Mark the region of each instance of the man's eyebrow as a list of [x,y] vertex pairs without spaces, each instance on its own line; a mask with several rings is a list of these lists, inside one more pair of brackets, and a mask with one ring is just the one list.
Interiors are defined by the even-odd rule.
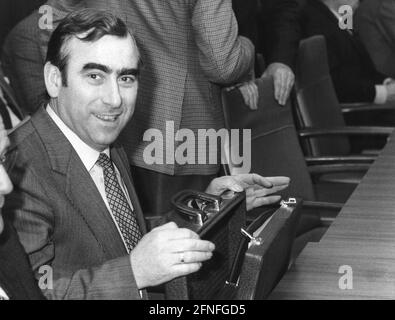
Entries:
[[138,76],[140,74],[140,70],[137,68],[124,68],[122,69],[118,72],[119,77],[120,76],[129,75]]
[[113,71],[110,68],[104,65],[96,63],[88,63],[84,65],[82,69],[84,71],[95,69],[100,70],[106,73],[110,73]]

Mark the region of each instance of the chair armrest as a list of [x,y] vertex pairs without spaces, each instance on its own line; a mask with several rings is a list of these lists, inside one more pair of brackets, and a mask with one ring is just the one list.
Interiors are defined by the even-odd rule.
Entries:
[[370,167],[370,164],[362,163],[350,163],[340,164],[336,164],[314,165],[308,167],[310,174],[317,175],[336,173],[359,172],[363,171],[363,172],[367,171]]
[[344,163],[371,163],[375,161],[377,157],[378,156],[372,155],[355,155],[351,156],[331,156],[309,157],[305,157],[306,162],[308,166],[313,165],[325,164]]
[[362,126],[364,127],[354,126],[348,126],[344,127],[339,127],[324,129],[306,128],[298,131],[301,138],[307,138],[323,136],[346,135],[382,135],[386,136],[391,135],[395,128],[387,127],[368,127]]
[[303,207],[313,209],[323,209],[337,211],[337,212],[341,210],[344,204],[342,203],[323,202],[317,201],[310,201],[304,200],[303,203]]
[[393,103],[380,104],[360,103],[347,103],[345,104],[341,104],[341,109],[343,113],[361,112],[374,111],[382,111],[384,110],[395,111],[395,104]]
[[[329,227],[335,219],[335,218],[339,212],[342,208],[344,204],[340,203],[323,202],[313,201],[308,201],[304,200],[303,203],[303,208],[306,209],[316,209],[321,210],[321,214],[320,220],[323,226],[325,227]],[[329,211],[334,211],[335,215],[322,215],[322,210]]]

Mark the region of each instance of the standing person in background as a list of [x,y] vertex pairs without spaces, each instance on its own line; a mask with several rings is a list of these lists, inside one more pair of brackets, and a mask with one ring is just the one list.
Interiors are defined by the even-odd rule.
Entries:
[[364,0],[356,12],[355,22],[357,30],[360,36],[362,41],[374,63],[377,71],[391,78],[395,78],[395,1],[391,0]]
[[[229,0],[180,0],[174,1],[134,0],[124,2],[124,10],[128,25],[132,27],[136,34],[136,40],[141,50],[144,67],[141,72],[139,93],[134,116],[121,135],[121,140],[133,166],[133,173],[144,212],[159,215],[171,209],[170,198],[179,191],[185,189],[193,189],[202,190],[212,178],[218,175],[221,159],[218,155],[216,163],[198,163],[198,155],[203,153],[209,160],[207,144],[200,148],[195,145],[188,146],[195,151],[194,163],[181,164],[173,161],[166,162],[167,157],[175,159],[175,151],[182,142],[174,141],[174,150],[168,145],[164,145],[162,160],[159,156],[155,163],[148,163],[144,157],[145,150],[151,141],[144,141],[143,137],[147,130],[158,130],[163,136],[165,141],[180,129],[190,129],[197,139],[199,129],[205,130],[212,129],[217,131],[224,127],[223,113],[221,103],[221,88],[248,78],[253,68],[254,56],[254,47],[248,39],[238,35],[237,23]],[[167,131],[166,125],[170,122],[174,127]],[[110,0],[109,5],[120,1]]]
[[[8,77],[16,95],[16,99],[25,114],[30,114],[34,113],[45,99],[45,88],[43,71],[49,38],[53,31],[61,20],[70,12],[86,7],[86,0],[49,0],[44,3],[52,9],[49,11],[45,10],[40,13],[38,8],[13,28],[7,37],[4,44],[2,56],[4,72]],[[50,22],[50,24],[43,24],[43,21]]]
[[34,10],[38,8],[43,4],[44,4],[45,0],[1,0],[0,3],[0,50],[2,47],[5,39],[7,35],[15,25],[27,16]]
[[342,103],[373,102],[377,104],[382,104],[388,101],[395,100],[395,82],[376,70],[374,65],[366,49],[357,34],[352,30],[341,28],[339,22],[341,18],[339,8],[344,5],[350,5],[355,12],[359,5],[359,0],[308,0],[306,6],[302,9],[301,22],[303,37],[306,38],[316,35],[323,35],[326,40],[327,51],[330,73],[338,99]]

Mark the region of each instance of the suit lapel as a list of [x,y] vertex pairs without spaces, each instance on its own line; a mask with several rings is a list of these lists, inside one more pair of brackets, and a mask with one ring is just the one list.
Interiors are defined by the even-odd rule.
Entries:
[[126,250],[116,227],[107,208],[88,171],[87,171],[79,157],[67,139],[46,112],[43,108],[33,116],[32,121],[46,148],[53,174],[58,186],[64,190],[68,199],[72,204],[76,211],[83,219],[109,258],[120,256],[125,254]]

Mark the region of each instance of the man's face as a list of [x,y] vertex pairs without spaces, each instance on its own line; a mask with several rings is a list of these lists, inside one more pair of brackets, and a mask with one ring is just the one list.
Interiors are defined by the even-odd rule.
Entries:
[[75,36],[65,45],[68,53],[67,76],[67,87],[62,86],[58,95],[58,105],[55,111],[71,130],[75,132],[85,143],[98,151],[102,151],[114,142],[133,114],[136,100],[138,85],[138,66],[139,58],[138,51],[130,35],[126,39],[107,35],[92,43],[80,41]]
[[0,117],[0,235],[3,230],[3,221],[1,213],[3,205],[4,205],[4,199],[5,195],[6,195],[12,191],[12,184],[10,180],[2,163],[3,158],[9,143],[6,130],[5,130],[1,116]]

